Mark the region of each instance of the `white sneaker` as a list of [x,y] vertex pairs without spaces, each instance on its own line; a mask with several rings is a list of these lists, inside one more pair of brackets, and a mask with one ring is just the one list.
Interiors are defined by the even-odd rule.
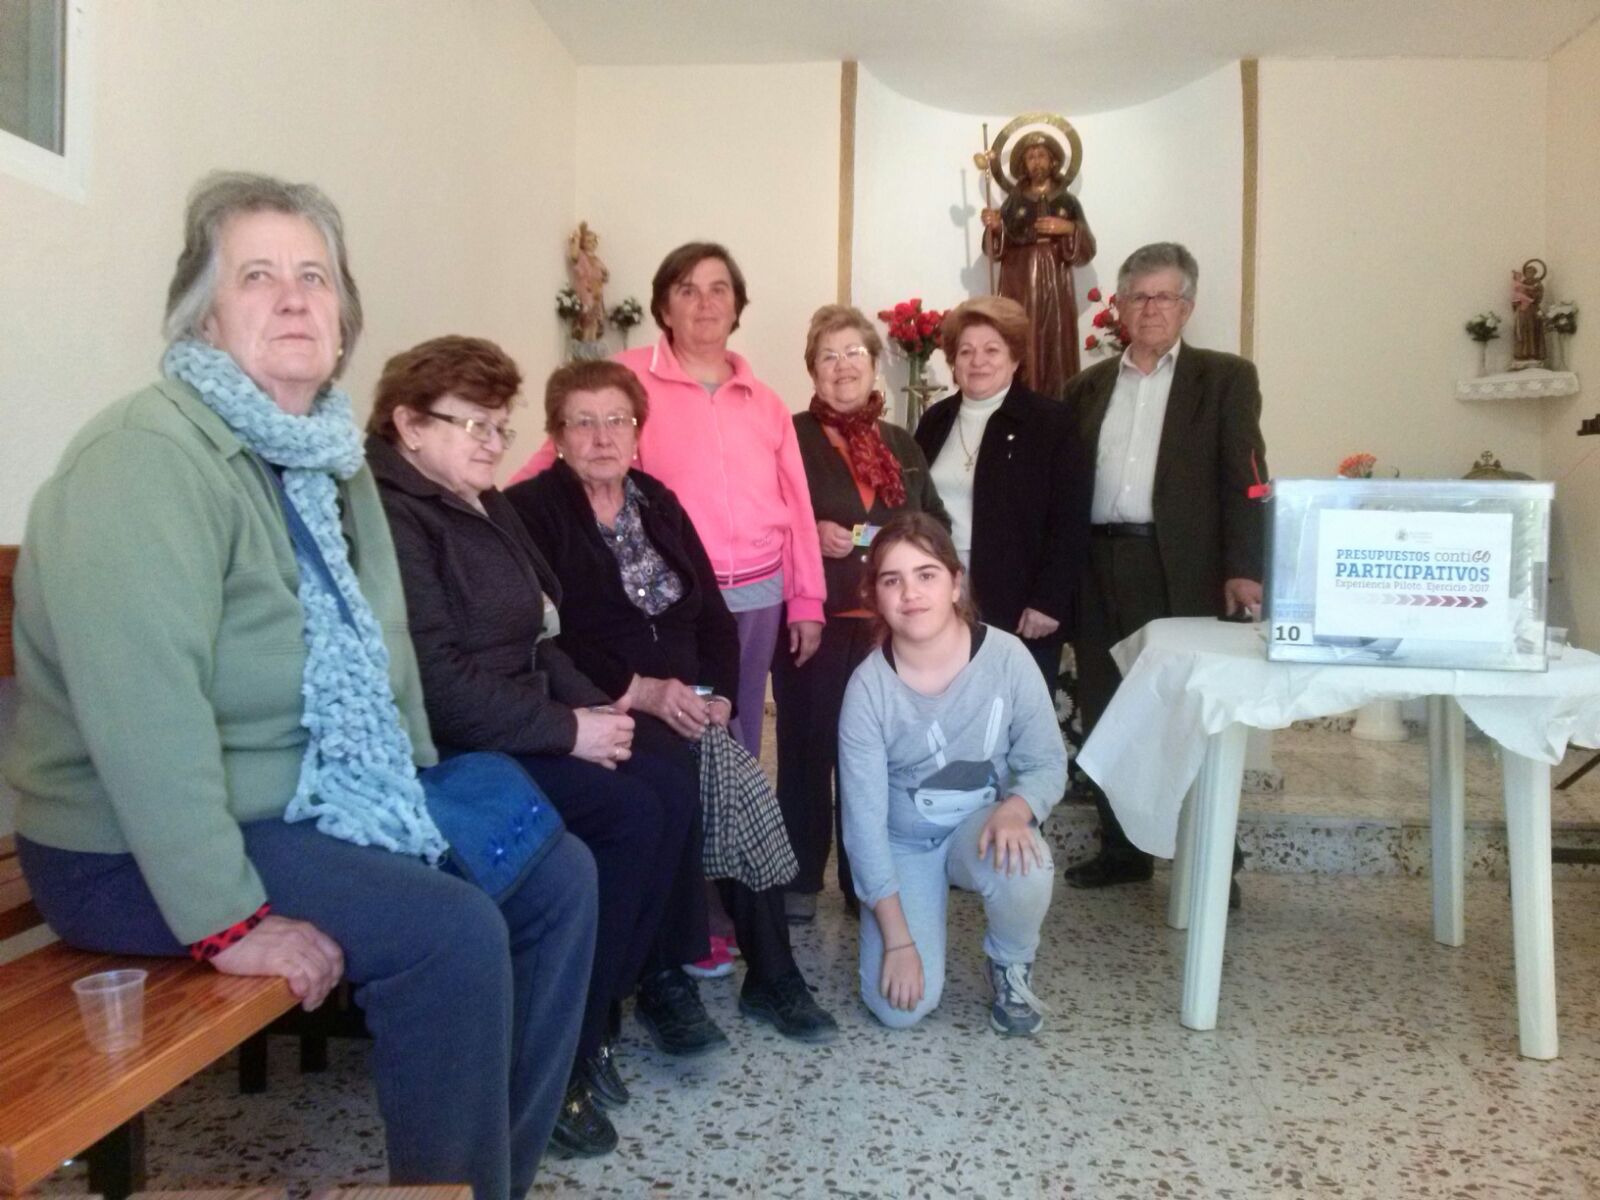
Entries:
[[995,995],[990,1011],[990,1022],[993,1029],[1003,1036],[1032,1036],[1042,1027],[1047,1008],[1031,989],[1031,963],[1003,964],[989,958],[990,979]]

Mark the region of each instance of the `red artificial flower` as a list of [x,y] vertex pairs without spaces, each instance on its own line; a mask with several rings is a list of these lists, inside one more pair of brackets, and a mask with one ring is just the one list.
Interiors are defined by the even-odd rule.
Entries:
[[889,309],[879,310],[877,314],[878,319],[887,323],[893,319],[893,310]]
[[1093,335],[1088,335],[1085,340],[1085,349],[1090,350],[1098,349],[1099,344],[1099,339]]
[[1105,328],[1108,323],[1109,317],[1109,313],[1103,309],[1094,314],[1092,321],[1092,325],[1096,328]]
[[1092,302],[1098,302],[1103,298],[1099,289],[1095,287],[1089,290],[1087,294],[1087,299]]
[[907,302],[911,307],[913,311],[920,311],[921,307],[921,302],[920,298],[914,297]]
[[1116,335],[1118,339],[1126,345],[1131,343],[1131,335],[1127,325],[1119,323],[1116,329]]
[[913,314],[915,311],[909,302],[902,302],[894,306],[894,316],[898,319],[903,319]]

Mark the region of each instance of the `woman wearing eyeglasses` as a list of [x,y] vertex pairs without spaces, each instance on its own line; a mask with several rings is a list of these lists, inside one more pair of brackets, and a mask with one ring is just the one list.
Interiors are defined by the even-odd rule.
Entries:
[[[777,706],[778,796],[801,870],[785,898],[789,919],[801,924],[814,918],[828,853],[838,824],[835,789],[839,716],[848,679],[873,645],[872,616],[860,599],[861,576],[872,534],[898,512],[925,511],[949,528],[949,518],[931,480],[926,459],[909,432],[882,418],[886,401],[875,385],[882,342],[870,321],[857,308],[834,304],[820,307],[812,317],[805,344],[805,360],[815,391],[808,410],[792,418],[811,498],[826,580],[826,620],[817,654],[801,665],[780,653],[773,661],[773,688]],[[855,897],[842,838],[838,841],[837,876],[846,904],[854,910]]]
[[676,763],[635,745],[631,700],[596,684],[551,640],[562,592],[551,568],[506,498],[493,485],[494,472],[512,438],[507,419],[522,382],[517,366],[497,345],[481,339],[451,336],[430,340],[389,360],[377,386],[366,451],[394,537],[429,723],[441,754],[489,749],[514,755],[540,786],[572,832],[591,849],[599,875],[599,918],[589,987],[571,1082],[551,1141],[570,1154],[601,1155],[616,1146],[617,1132],[596,1105],[618,1107],[629,1098],[612,1053],[613,1011],[638,985],[637,1015],[670,1053],[699,1054],[726,1044],[679,965],[707,954],[707,925],[697,829],[698,779]]
[[[736,623],[723,598],[710,557],[675,494],[653,476],[632,466],[641,431],[656,419],[642,383],[626,366],[616,362],[576,362],[555,370],[545,387],[546,422],[559,458],[550,470],[508,489],[505,499],[524,521],[562,583],[559,644],[583,673],[637,716],[635,751],[671,761],[700,783],[695,746],[710,725],[725,726],[738,714],[729,698],[737,691],[740,650]],[[803,1043],[829,1041],[838,1032],[834,1020],[816,1004],[792,954],[781,886],[757,891],[734,879],[718,879],[715,889],[734,926],[747,969],[739,1001],[740,1011]]]

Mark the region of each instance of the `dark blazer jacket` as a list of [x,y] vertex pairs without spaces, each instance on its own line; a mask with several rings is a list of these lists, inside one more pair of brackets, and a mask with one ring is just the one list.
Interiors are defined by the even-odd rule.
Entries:
[[[899,512],[925,511],[949,529],[951,521],[929,475],[928,462],[909,431],[889,422],[878,421],[880,434],[900,465],[906,490],[906,503],[898,509],[890,508],[880,494],[875,496],[871,510],[865,508],[846,460],[829,440],[822,424],[807,411],[792,417],[816,520],[829,520],[848,529],[861,522],[881,526]],[[867,552],[863,548],[842,559],[823,556],[827,592],[825,611],[832,614],[862,607],[860,586]]]
[[[1059,631],[1041,643],[1059,643],[1075,634],[1079,582],[1086,562],[1092,461],[1088,460],[1063,405],[1015,383],[986,425],[974,471],[971,583],[982,620],[1010,632],[1015,629],[1024,608],[1033,608],[1060,621]],[[930,406],[917,427],[915,439],[931,465],[953,429],[961,400],[959,392]]]
[[580,480],[566,463],[558,460],[546,471],[507,490],[505,497],[547,558],[561,584],[559,645],[580,669],[612,697],[621,696],[635,674],[707,685],[731,701],[737,696],[739,648],[736,624],[722,597],[708,555],[676,495],[655,477],[635,469],[628,474],[642,494],[641,523],[650,542],[685,583],[685,593],[679,601],[652,619],[627,599],[616,557],[603,542],[594,513]]
[[481,495],[487,516],[421,474],[385,439],[369,436],[366,450],[393,535],[430,726],[441,750],[493,750],[513,754],[569,754],[578,732],[573,707],[607,702],[609,697],[594,685],[550,639],[541,640],[546,593],[558,604],[562,593],[555,575],[504,498],[493,488]]
[[[1264,482],[1269,476],[1260,426],[1261,394],[1255,365],[1235,355],[1197,348],[1184,343],[1178,356],[1159,445],[1153,495],[1156,538],[1167,585],[1169,609],[1172,616],[1209,616],[1223,613],[1223,583],[1229,578],[1263,579],[1264,505],[1246,495],[1258,476]],[[1093,467],[1102,425],[1117,378],[1121,357],[1112,357],[1082,372],[1069,384],[1064,398]]]

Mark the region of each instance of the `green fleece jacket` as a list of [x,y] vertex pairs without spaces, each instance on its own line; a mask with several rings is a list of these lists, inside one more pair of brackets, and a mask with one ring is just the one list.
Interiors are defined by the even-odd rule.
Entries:
[[[239,823],[281,816],[295,790],[307,736],[300,723],[304,646],[296,559],[267,469],[186,384],[164,381],[112,405],[81,430],[33,502],[15,578],[15,635],[20,704],[4,774],[20,796],[16,823],[21,836],[59,849],[133,854],[167,923],[179,940],[190,944],[244,919],[269,898],[244,850]],[[435,762],[393,545],[373,477],[365,467],[340,488],[343,525],[353,565],[384,633],[391,660],[391,681],[420,766]]]

